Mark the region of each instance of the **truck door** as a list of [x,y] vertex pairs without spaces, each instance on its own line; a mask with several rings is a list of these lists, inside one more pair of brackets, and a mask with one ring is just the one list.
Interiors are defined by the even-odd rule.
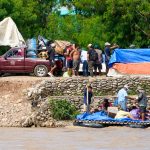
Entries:
[[12,49],[7,52],[4,56],[4,58],[2,62],[1,63],[3,67],[2,66],[2,71],[3,69],[5,73],[6,72],[21,73],[24,72],[24,57],[23,50],[19,48],[14,48],[16,49]]

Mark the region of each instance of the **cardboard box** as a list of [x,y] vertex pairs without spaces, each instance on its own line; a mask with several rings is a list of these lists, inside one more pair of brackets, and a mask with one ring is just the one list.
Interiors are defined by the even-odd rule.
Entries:
[[107,112],[108,110],[108,116],[112,118],[116,118],[115,117],[118,111],[118,107],[108,107]]

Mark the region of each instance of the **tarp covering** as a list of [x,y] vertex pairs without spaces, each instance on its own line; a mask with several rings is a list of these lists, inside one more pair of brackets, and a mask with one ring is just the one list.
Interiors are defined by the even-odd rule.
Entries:
[[107,76],[111,76],[116,77],[126,75],[137,75],[137,76],[141,75],[146,76],[150,76],[150,69],[147,68],[150,68],[150,49],[115,49],[113,53],[109,62],[109,66],[110,68],[108,73]]
[[13,47],[17,46],[21,46],[23,42],[24,43],[25,43],[23,38],[19,31],[18,30],[17,26],[16,25],[13,20],[9,17],[7,18],[6,18],[2,21],[0,23],[0,45]]
[[88,113],[84,113],[77,116],[77,119],[80,120],[98,120],[96,121],[101,120],[113,120],[113,118],[108,117],[106,113],[103,111],[99,111],[101,112],[91,113],[93,114]]
[[[113,118],[107,116],[107,114],[103,111],[99,111],[101,112],[91,113],[93,114],[87,113],[82,113],[84,114],[77,115],[76,119],[79,120],[83,120],[98,121],[113,121],[124,122],[128,121],[128,122],[132,121],[136,122],[140,122],[140,120],[135,120],[128,118],[113,119]],[[149,122],[149,120],[145,120],[147,121],[141,121],[144,122]]]
[[114,63],[139,63],[150,62],[150,49],[115,49],[111,57],[109,64],[110,67],[112,67]]
[[148,63],[130,63],[126,64],[120,63],[115,63],[112,68],[116,70],[120,73],[125,74],[136,75],[134,74],[138,75],[136,74],[141,75],[150,75],[150,69],[147,68],[150,68],[150,62]]

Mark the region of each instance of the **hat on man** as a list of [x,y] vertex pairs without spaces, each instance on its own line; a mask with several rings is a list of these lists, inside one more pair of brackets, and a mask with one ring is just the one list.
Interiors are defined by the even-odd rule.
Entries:
[[128,91],[129,87],[127,84],[123,86],[125,87],[123,88],[126,88]]
[[51,46],[52,47],[54,48],[56,45],[55,43],[52,43]]
[[111,45],[108,41],[107,43],[106,41],[105,46],[110,46]]
[[88,48],[92,47],[92,46],[91,42],[90,44],[88,44],[87,48],[88,46]]
[[133,44],[132,44],[128,47],[130,48],[134,48],[137,47]]
[[143,89],[140,85],[139,87],[138,85],[137,90],[143,90]]

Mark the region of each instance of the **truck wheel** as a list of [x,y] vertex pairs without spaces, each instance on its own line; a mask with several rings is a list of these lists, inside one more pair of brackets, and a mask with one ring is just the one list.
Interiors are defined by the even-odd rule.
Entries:
[[43,77],[47,76],[48,70],[46,66],[44,65],[39,65],[35,67],[34,72],[35,76],[42,77]]
[[0,76],[3,76],[4,74],[5,73],[0,73]]

